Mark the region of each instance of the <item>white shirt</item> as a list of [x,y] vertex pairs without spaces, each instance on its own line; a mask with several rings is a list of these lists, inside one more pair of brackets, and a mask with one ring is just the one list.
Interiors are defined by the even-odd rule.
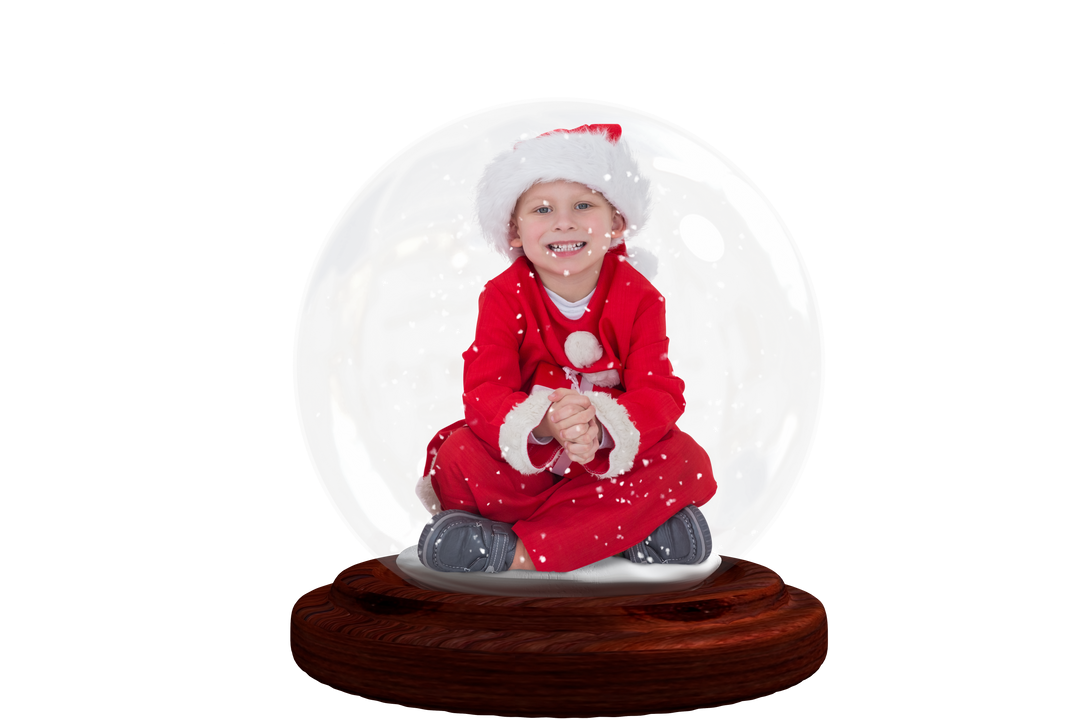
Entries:
[[590,301],[595,292],[595,288],[586,296],[580,300],[575,302],[570,302],[545,287],[545,290],[549,297],[564,316],[572,320],[578,320],[583,316]]

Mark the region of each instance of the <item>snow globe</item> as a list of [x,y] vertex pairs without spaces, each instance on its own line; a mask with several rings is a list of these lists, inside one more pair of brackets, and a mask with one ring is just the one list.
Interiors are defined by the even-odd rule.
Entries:
[[[297,395],[302,427],[315,468],[343,519],[376,558],[344,570],[332,584],[303,595],[292,612],[293,659],[313,678],[347,692],[404,705],[469,713],[530,716],[610,716],[674,711],[736,702],[788,688],[813,674],[825,658],[827,633],[824,608],[812,595],[787,585],[771,570],[742,559],[778,513],[793,486],[812,439],[820,395],[820,338],[812,290],[793,243],[778,216],[754,185],[725,158],[686,132],[637,111],[585,102],[542,102],[501,107],[449,124],[405,150],[372,178],[337,223],[312,273],[299,322],[295,360]],[[652,184],[652,217],[627,246],[626,259],[664,295],[673,371],[686,382],[686,408],[678,424],[708,452],[719,489],[701,509],[712,532],[713,558],[699,566],[641,567],[613,557],[574,572],[424,573],[414,547],[433,511],[414,491],[426,467],[424,449],[433,433],[462,415],[462,353],[473,340],[477,295],[508,263],[483,240],[473,207],[476,184],[490,158],[528,137],[594,123],[618,123]]]

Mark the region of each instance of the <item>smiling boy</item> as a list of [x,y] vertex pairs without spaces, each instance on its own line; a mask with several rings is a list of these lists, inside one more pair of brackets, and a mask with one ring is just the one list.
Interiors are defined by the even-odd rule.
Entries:
[[486,285],[480,298],[476,337],[464,356],[465,419],[440,431],[430,445],[421,495],[437,511],[417,543],[421,562],[435,570],[460,572],[529,569],[566,572],[619,553],[633,562],[693,564],[703,562],[711,552],[710,531],[698,508],[717,490],[707,454],[675,425],[685,406],[682,383],[668,362],[664,298],[627,260],[624,240],[643,225],[648,215],[649,188],[616,125],[593,125],[548,133],[519,143],[489,164],[478,188],[478,209],[484,234],[513,264]]
[[510,224],[509,243],[512,248],[521,248],[540,277],[543,286],[570,302],[577,302],[595,288],[605,254],[612,240],[621,238],[625,229],[625,220],[599,192],[577,182],[555,181],[535,184],[522,195],[517,204]]

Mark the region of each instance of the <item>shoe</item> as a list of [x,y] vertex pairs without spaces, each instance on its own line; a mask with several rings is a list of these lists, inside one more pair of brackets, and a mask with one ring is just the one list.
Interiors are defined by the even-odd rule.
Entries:
[[424,566],[440,572],[500,572],[508,570],[513,561],[518,538],[508,523],[498,522],[459,510],[447,510],[434,515],[420,536],[417,548],[419,559]]
[[681,510],[654,531],[643,541],[623,552],[622,556],[635,563],[674,564],[692,565],[702,563],[710,556],[712,548],[710,531],[706,521],[700,510],[693,505],[689,505]]

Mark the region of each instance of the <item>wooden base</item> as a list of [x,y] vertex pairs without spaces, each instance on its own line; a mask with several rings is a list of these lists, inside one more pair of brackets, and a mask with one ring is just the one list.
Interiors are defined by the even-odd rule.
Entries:
[[563,717],[619,716],[678,711],[727,704],[766,695],[795,685],[813,674],[825,659],[827,646],[826,614],[821,603],[809,594],[787,585],[771,570],[747,561],[725,558],[721,567],[697,588],[680,592],[616,597],[523,598],[457,594],[416,588],[397,574],[393,556],[361,563],[342,572],[333,583],[304,595],[292,612],[291,642],[294,659],[313,678],[340,690],[381,701],[422,708],[478,714]]

